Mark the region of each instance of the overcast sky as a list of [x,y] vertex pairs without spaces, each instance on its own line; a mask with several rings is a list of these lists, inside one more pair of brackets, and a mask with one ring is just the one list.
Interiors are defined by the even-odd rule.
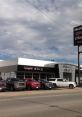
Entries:
[[15,58],[20,57],[36,59],[49,60],[53,60],[61,62],[73,63],[77,63],[77,46],[73,46],[73,27],[80,25],[82,25],[82,0],[0,0],[0,59],[4,59],[6,60]]

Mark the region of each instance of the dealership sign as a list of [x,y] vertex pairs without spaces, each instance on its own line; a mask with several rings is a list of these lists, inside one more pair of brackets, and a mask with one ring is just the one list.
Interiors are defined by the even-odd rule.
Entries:
[[82,45],[82,25],[79,26],[75,27],[74,27],[73,31],[74,35],[74,46]]

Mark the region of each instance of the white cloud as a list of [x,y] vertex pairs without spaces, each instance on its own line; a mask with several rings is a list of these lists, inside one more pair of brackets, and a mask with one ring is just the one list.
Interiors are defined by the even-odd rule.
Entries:
[[73,28],[74,26],[82,24],[82,18],[81,14],[82,10],[82,1],[80,0],[58,0],[60,1],[54,0],[7,0],[0,0],[0,53],[8,53],[10,56],[15,57],[21,57],[45,59],[49,58],[52,59],[52,58],[57,60],[58,59],[64,59],[67,61],[76,61],[77,63],[77,47],[74,47],[73,44]]

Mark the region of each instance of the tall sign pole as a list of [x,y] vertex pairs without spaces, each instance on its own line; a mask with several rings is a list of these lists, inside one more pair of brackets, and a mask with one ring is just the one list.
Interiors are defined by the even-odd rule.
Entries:
[[82,46],[82,25],[76,27],[75,26],[73,30],[74,38],[74,46],[78,46],[78,81],[80,85],[80,56],[79,58],[80,54],[81,53],[82,53],[80,50],[79,52],[79,47]]
[[78,47],[78,81],[80,85],[80,55],[79,48],[79,44]]

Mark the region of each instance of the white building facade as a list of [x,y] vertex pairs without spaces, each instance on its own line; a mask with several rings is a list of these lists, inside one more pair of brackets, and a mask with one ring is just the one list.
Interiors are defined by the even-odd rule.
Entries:
[[60,78],[58,77],[63,78],[65,78],[70,81],[76,81],[76,66],[71,64],[59,63],[50,61],[38,60],[32,59],[22,58],[18,58],[18,59],[10,61],[0,61],[0,74],[3,79],[5,79],[9,77],[16,77],[14,78],[18,77],[22,79],[23,78],[32,78],[36,80],[43,79],[47,79],[53,77]]

